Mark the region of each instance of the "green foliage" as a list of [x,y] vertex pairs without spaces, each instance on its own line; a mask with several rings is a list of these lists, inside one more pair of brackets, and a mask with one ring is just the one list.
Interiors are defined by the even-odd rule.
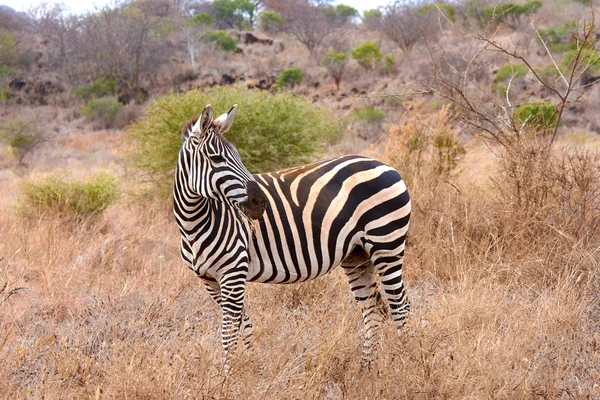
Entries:
[[518,25],[521,16],[535,13],[542,6],[542,2],[539,0],[533,0],[526,3],[518,4],[509,2],[496,4],[491,6],[483,7],[482,14],[483,22],[487,23],[494,22],[503,22],[514,26]]
[[109,95],[116,95],[117,85],[116,79],[107,77],[101,77],[95,82],[88,86],[74,86],[72,89],[73,94],[83,98],[83,99],[87,100],[93,96],[96,97],[101,97]]
[[380,10],[378,9],[370,9],[368,10],[364,10],[363,13],[363,17],[365,21],[370,20],[368,19],[376,20],[381,18],[382,16],[382,14]]
[[5,65],[1,64],[0,65],[0,76],[6,75],[4,76],[10,76],[15,75],[16,72],[12,69]]
[[278,32],[282,29],[284,22],[283,18],[276,12],[272,11],[263,11],[259,16],[259,26],[262,31],[274,33]]
[[46,136],[43,130],[40,130],[36,123],[34,121],[26,119],[16,119],[4,123],[0,128],[0,140],[5,144],[9,146],[14,154],[18,159],[19,164],[23,165],[24,157],[40,144],[46,141]]
[[220,30],[210,31],[207,36],[209,40],[215,42],[217,46],[226,51],[235,51],[237,48],[237,43],[232,37],[228,35],[226,31]]
[[385,117],[385,113],[377,108],[372,108],[366,107],[368,108],[363,108],[359,109],[354,112],[354,116],[357,120],[368,124],[372,124],[381,122]]
[[434,4],[430,4],[422,6],[419,10],[420,13],[425,15],[432,11],[436,11],[439,9],[450,21],[455,22],[456,18],[456,9],[452,5],[448,4],[440,4],[436,3]]
[[368,42],[359,46],[354,50],[352,52],[352,56],[361,66],[367,70],[369,70],[373,68],[375,62],[381,60],[382,56],[378,46],[375,42]]
[[90,121],[94,121],[99,128],[113,128],[115,123],[115,118],[118,112],[123,106],[115,97],[105,97],[88,101],[81,111],[82,115],[86,116]]
[[92,216],[101,214],[120,197],[119,183],[115,177],[107,174],[97,174],[84,181],[70,181],[64,176],[54,175],[37,182],[26,182],[22,187],[16,209],[20,215],[31,217],[37,217],[50,214],[73,219],[81,221]]
[[516,107],[513,113],[513,118],[517,124],[540,130],[553,130],[558,122],[559,115],[555,104],[550,102],[538,101],[539,102],[527,103]]
[[525,77],[529,71],[529,69],[526,65],[522,64],[506,64],[499,69],[494,80],[492,84],[492,89],[498,91],[505,96],[507,88],[500,84],[511,79],[519,79]]
[[144,116],[128,128],[131,150],[128,159],[133,168],[146,173],[155,187],[163,194],[168,194],[172,186],[172,172],[176,165],[178,153],[181,146],[180,132],[185,123],[191,118],[197,119],[206,105],[211,104],[217,115],[230,109],[233,104],[239,104],[233,125],[226,135],[237,148],[245,165],[251,172],[256,173],[292,166],[310,161],[315,153],[320,151],[320,143],[337,139],[342,132],[340,124],[327,112],[316,107],[308,98],[298,97],[288,92],[279,92],[273,95],[267,92],[247,89],[241,86],[217,87],[202,91],[192,91],[171,94],[158,99],[149,105]]
[[301,83],[303,77],[301,69],[297,67],[292,67],[294,68],[289,68],[282,71],[279,75],[277,81],[277,88],[281,88],[290,86],[292,89],[296,85]]
[[241,30],[244,29],[251,28],[256,4],[249,0],[214,0],[213,4],[213,8],[215,12],[215,18],[217,21],[226,23]]
[[388,55],[384,57],[385,63],[385,67],[386,73],[390,73],[392,69],[395,64],[395,60],[394,60],[393,56]]
[[324,58],[322,61],[323,66],[325,66],[329,74],[333,78],[337,88],[339,90],[340,81],[344,71],[347,60],[347,53],[342,53],[334,51],[330,51]]
[[17,48],[16,43],[11,33],[7,29],[0,28],[0,64],[8,64],[10,65],[14,63],[17,53]]
[[567,21],[560,27],[556,28],[552,27],[545,29],[540,29],[539,33],[550,50],[556,52],[562,52],[574,47],[574,44],[570,43],[572,35],[578,28],[578,23],[575,21]]
[[460,159],[460,155],[464,153],[464,150],[462,146],[455,138],[453,134],[449,131],[443,130],[435,134],[433,138],[433,145],[436,154],[435,171],[438,175],[449,175],[451,171],[457,167]]
[[188,24],[196,26],[200,25],[203,26],[208,26],[213,24],[213,20],[211,16],[209,14],[205,13],[201,13],[194,15],[189,21],[188,19]]
[[592,46],[583,44],[585,47],[579,49],[575,48],[564,53],[561,62],[561,66],[562,70],[569,74],[573,71],[574,66],[577,62],[577,66],[575,69],[575,74],[584,72],[589,75],[593,75],[600,72],[600,56]]
[[336,18],[340,21],[344,22],[348,22],[359,15],[358,11],[354,8],[343,4],[340,4],[335,6],[335,12]]

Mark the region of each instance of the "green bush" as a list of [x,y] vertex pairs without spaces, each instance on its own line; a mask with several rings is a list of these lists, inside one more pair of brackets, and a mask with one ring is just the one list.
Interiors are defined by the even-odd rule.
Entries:
[[15,40],[12,34],[7,30],[3,28],[0,28],[0,64],[7,64],[12,65],[15,61],[17,54],[17,45]]
[[240,30],[245,29],[251,29],[252,22],[256,5],[255,3],[249,0],[214,0],[212,6],[215,13],[215,19],[223,24],[230,25],[231,27],[235,27]]
[[289,68],[282,71],[279,75],[277,81],[277,88],[281,88],[290,86],[292,88],[301,83],[303,78],[301,69],[297,67],[292,67],[294,68]]
[[352,53],[352,57],[363,67],[367,70],[369,70],[373,68],[375,62],[381,60],[382,56],[378,46],[375,42],[367,42],[357,47]]
[[341,79],[344,72],[347,60],[347,54],[334,51],[329,51],[322,61],[323,66],[327,69],[328,73],[334,80],[337,89],[339,90]]
[[226,51],[235,51],[237,48],[237,43],[232,37],[228,35],[226,31],[218,30],[208,32],[207,37],[209,41],[215,42],[217,46]]
[[0,127],[0,140],[11,148],[12,151],[17,158],[19,165],[24,165],[24,157],[41,144],[47,140],[46,136],[43,130],[40,129],[34,121],[25,119],[15,119],[7,122]]
[[105,77],[101,77],[95,82],[88,86],[74,86],[72,89],[72,93],[87,100],[92,96],[99,97],[103,97],[109,95],[115,95],[117,87],[116,79],[112,78]]
[[95,122],[96,126],[104,129],[113,128],[115,125],[115,119],[118,112],[123,106],[115,97],[105,97],[88,101],[81,111],[82,115],[86,116],[88,120]]
[[120,195],[119,183],[115,177],[105,174],[97,174],[84,181],[70,181],[64,176],[56,175],[50,176],[38,182],[27,182],[23,185],[16,208],[17,212],[21,215],[31,217],[37,217],[50,214],[74,219],[81,221],[86,218],[103,213],[106,209],[118,199]]
[[275,33],[279,32],[282,29],[284,22],[283,18],[276,12],[272,11],[263,11],[259,16],[259,25],[260,29],[266,32]]
[[422,14],[427,14],[432,11],[436,11],[439,9],[450,21],[455,22],[456,18],[456,9],[452,5],[448,4],[441,4],[435,3],[437,4],[429,4],[421,7],[419,10]]
[[560,27],[556,28],[552,27],[547,29],[540,29],[539,33],[550,50],[556,52],[562,52],[572,48],[573,44],[571,41],[571,37],[578,27],[578,23],[575,21],[567,21]]
[[132,167],[146,174],[150,178],[150,182],[164,195],[169,194],[172,186],[172,172],[175,168],[181,143],[180,133],[182,128],[190,118],[197,119],[206,105],[211,104],[217,115],[229,110],[233,104],[239,104],[234,123],[226,136],[237,148],[245,165],[251,172],[256,173],[279,169],[311,161],[314,155],[320,151],[320,143],[337,139],[343,130],[341,124],[324,110],[317,108],[308,98],[298,97],[288,92],[279,92],[273,95],[267,92],[247,89],[241,86],[234,86],[217,87],[201,91],[197,90],[171,94],[158,99],[149,105],[144,116],[128,128],[129,139],[131,143],[128,161]]
[[339,4],[334,7],[336,19],[340,22],[350,22],[351,20],[359,15],[358,11],[353,7],[342,4]]
[[539,102],[527,103],[516,107],[513,113],[513,118],[517,124],[540,130],[553,130],[558,122],[559,116],[556,107],[556,105],[550,102],[538,101]]
[[503,22],[515,26],[520,22],[521,16],[535,13],[542,6],[542,2],[539,0],[532,0],[530,2],[519,4],[509,2],[496,4],[491,6],[483,7],[482,14],[483,22],[487,23],[496,22]]
[[498,91],[503,95],[507,94],[506,93],[507,87],[500,84],[511,79],[519,79],[525,77],[529,71],[529,69],[526,65],[522,64],[506,64],[500,68],[496,74],[496,76],[492,83],[492,89]]
[[369,123],[378,123],[382,121],[385,117],[385,113],[377,108],[362,108],[354,111],[354,117],[358,120],[362,122]]
[[381,10],[377,9],[369,9],[363,11],[363,22],[368,25],[369,24],[374,24],[381,20],[382,16]]
[[568,75],[573,69],[574,64],[577,60],[579,66],[576,72],[583,72],[584,68],[586,74],[591,75],[597,74],[600,70],[600,56],[592,46],[584,44],[585,48],[581,49],[575,48],[564,53],[561,62],[561,67]]

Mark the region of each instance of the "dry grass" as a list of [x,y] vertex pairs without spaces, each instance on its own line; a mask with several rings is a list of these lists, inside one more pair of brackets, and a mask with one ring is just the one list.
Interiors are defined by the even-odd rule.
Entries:
[[417,263],[418,252],[412,247],[406,261],[414,312],[409,325],[399,337],[390,323],[385,326],[378,367],[366,375],[359,372],[361,320],[347,287],[346,279],[339,271],[317,281],[292,286],[250,285],[249,306],[256,328],[255,351],[238,353],[233,361],[233,373],[224,377],[218,329],[220,313],[193,276],[178,260],[175,232],[167,209],[114,208],[99,225],[73,232],[56,221],[36,221],[25,225],[13,215],[2,214],[2,236],[10,239],[2,243],[1,282],[8,284],[1,295],[0,354],[4,362],[0,367],[1,396],[11,398],[182,398],[358,398],[473,397],[520,398],[600,395],[597,385],[599,356],[597,287],[587,278],[584,283],[566,275],[553,286],[541,290],[498,278],[485,263],[455,265],[462,272],[447,280]]
[[[406,260],[406,277],[414,310],[408,325],[399,336],[389,321],[384,325],[378,363],[370,373],[359,372],[362,326],[359,309],[354,303],[344,276],[339,270],[319,280],[293,286],[249,284],[249,310],[255,326],[255,350],[237,352],[232,363],[233,371],[225,377],[219,336],[220,312],[193,274],[180,263],[178,247],[178,235],[168,206],[141,204],[113,206],[100,220],[75,227],[57,219],[24,220],[13,214],[13,197],[2,197],[0,216],[0,354],[0,398],[214,398],[285,399],[326,398],[332,399],[395,398],[600,398],[600,348],[598,327],[600,320],[600,280],[597,237],[574,245],[548,230],[535,241],[531,235],[506,235],[506,228],[520,225],[503,217],[489,179],[463,181],[451,174],[448,181],[419,182],[412,193],[415,208]],[[72,146],[95,154],[95,147],[79,141]],[[467,166],[477,167],[477,156]]]

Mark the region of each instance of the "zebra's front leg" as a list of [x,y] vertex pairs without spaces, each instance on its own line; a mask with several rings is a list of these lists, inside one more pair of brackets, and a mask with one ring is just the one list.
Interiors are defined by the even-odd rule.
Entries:
[[355,299],[361,307],[366,332],[365,333],[362,356],[362,367],[363,371],[369,370],[371,364],[375,359],[374,348],[379,341],[379,329],[382,323],[382,316],[380,312],[379,295],[375,278],[374,266],[369,260],[365,265],[348,264],[343,263],[342,266],[348,278]]
[[238,336],[242,320],[244,306],[245,286],[246,274],[234,274],[229,278],[221,279],[220,286],[222,317],[222,343],[225,353],[226,358],[225,371],[229,372],[229,356],[234,350],[238,341]]
[[[246,305],[243,308],[243,314],[241,322],[241,329],[244,338],[243,343],[246,348],[251,350],[253,347],[253,326],[251,321],[248,315]],[[219,306],[221,309],[221,289],[219,284],[217,281],[201,278],[202,281],[211,297]]]

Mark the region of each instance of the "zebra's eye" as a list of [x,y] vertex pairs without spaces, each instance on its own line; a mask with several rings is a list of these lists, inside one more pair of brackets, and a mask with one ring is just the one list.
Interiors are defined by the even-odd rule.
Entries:
[[209,158],[210,158],[212,162],[219,164],[222,163],[226,163],[226,159],[222,156],[217,154],[213,155],[210,155]]

